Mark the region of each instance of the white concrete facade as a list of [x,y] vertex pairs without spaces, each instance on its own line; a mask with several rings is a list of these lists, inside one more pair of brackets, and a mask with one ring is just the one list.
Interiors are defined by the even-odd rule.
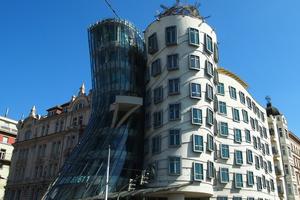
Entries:
[[[160,193],[155,193],[150,196],[181,200],[190,198],[205,199],[245,199],[249,198],[278,199],[273,160],[270,149],[271,145],[265,109],[258,104],[246,90],[246,84],[235,75],[225,70],[218,69],[217,37],[213,29],[201,18],[182,15],[169,15],[160,18],[148,26],[145,32],[146,47],[148,51],[147,58],[148,58],[147,69],[150,76],[149,81],[146,85],[146,97],[145,101],[146,109],[145,156],[145,168],[152,164],[156,170],[156,178],[147,186],[152,187],[164,187],[172,185],[183,185],[179,190]],[[219,173],[220,167],[226,168],[230,171],[228,183],[220,183]],[[220,143],[229,145],[229,159],[220,159]],[[228,136],[224,137],[219,134],[218,122],[227,122],[229,130]],[[166,33],[170,26],[173,31],[175,26],[176,39],[169,45]],[[242,151],[243,163],[239,166],[235,165],[234,154],[236,150]],[[239,189],[235,189],[235,173],[241,174],[243,178],[243,186]],[[239,91],[251,100],[251,109],[246,104],[240,103],[239,96]],[[226,103],[227,115],[219,114],[218,109],[218,100]],[[191,44],[191,29],[199,33],[199,44]],[[242,142],[234,142],[233,137],[234,128],[241,130]],[[254,179],[253,186],[247,186],[247,171],[253,172]],[[240,117],[239,122],[233,121],[231,108],[238,109]],[[237,96],[235,100],[231,99],[228,91],[229,85],[236,89]],[[198,56],[200,63],[200,68],[191,68],[191,63],[196,60],[190,56]],[[246,150],[251,150],[253,157],[253,162],[248,165],[246,157]],[[218,82],[224,83],[224,95],[217,95]],[[262,164],[257,170],[255,167],[255,156],[261,156]],[[171,87],[173,78],[179,80],[179,91],[173,91],[177,86]],[[251,136],[251,143],[245,141],[245,129],[249,129]],[[196,149],[196,141],[198,136],[202,137],[202,149]],[[249,116],[248,123],[243,122],[242,109],[246,110]],[[201,90],[199,94],[192,89],[192,83],[200,84]],[[157,88],[163,88],[163,98],[157,101]],[[257,177],[263,178],[262,189],[257,191]],[[259,138],[260,144],[258,148],[254,148],[252,137]],[[209,74],[207,68],[207,61],[212,64],[214,73]],[[177,66],[173,64],[169,55],[177,55]],[[251,128],[250,117],[256,122],[254,129]],[[271,165],[271,170],[265,169],[265,164],[269,161]],[[201,120],[197,119],[196,111],[202,112]],[[153,37],[158,42],[153,52]],[[197,176],[196,164],[200,169],[201,175]],[[208,51],[208,38],[213,51]],[[158,58],[160,70],[155,69]],[[251,110],[255,104],[255,113]],[[266,154],[266,143],[269,149]],[[274,184],[271,189],[271,179]],[[212,95],[208,90],[212,89]],[[263,133],[264,129],[266,133],[264,137]],[[176,132],[177,136],[173,137]]]

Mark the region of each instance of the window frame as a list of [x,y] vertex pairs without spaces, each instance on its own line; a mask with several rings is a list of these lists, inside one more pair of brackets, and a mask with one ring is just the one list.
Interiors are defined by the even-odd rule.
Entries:
[[[194,162],[193,165],[193,173],[194,171],[193,176],[193,180],[198,182],[202,182],[200,181],[204,180],[204,171],[203,164],[198,162]],[[196,172],[196,165],[197,165],[201,166],[200,171],[201,172]],[[197,178],[197,175],[201,177]]]
[[173,53],[175,54],[171,54],[167,55],[167,61],[166,66],[167,64],[167,70],[169,71],[178,70],[179,68],[179,54],[177,53]]
[[[228,144],[220,144],[220,152],[221,150],[220,155],[221,159],[222,159],[226,160],[230,158],[230,148]],[[228,157],[227,155],[227,157],[223,155],[223,152],[227,152]],[[227,148],[222,148],[225,147]]]
[[[203,123],[203,116],[202,109],[196,108],[191,108],[191,113],[192,121],[191,119],[192,124],[201,126]],[[197,112],[197,117],[198,118],[194,118],[194,112]],[[195,119],[198,121],[199,119],[199,121],[200,122],[195,122]],[[199,113],[200,116],[198,116]]]
[[[169,26],[165,28],[165,45],[168,46],[177,45],[178,40],[177,33],[177,26],[175,25],[171,26]],[[171,33],[170,38],[171,38],[170,40],[172,41],[168,41],[168,33]],[[173,39],[173,34],[174,34],[174,38]],[[174,30],[174,33],[173,32]]]
[[[191,82],[190,85],[190,97],[194,99],[201,99],[202,97],[201,84],[199,83],[195,83]],[[198,86],[195,88],[198,88],[200,91],[193,92],[193,87],[194,89],[193,85],[194,85]],[[192,94],[196,94],[200,96],[196,96]]]
[[[192,54],[190,54],[189,57],[189,69],[195,70],[199,70],[197,71],[201,70],[201,67],[200,56]],[[194,62],[195,67],[192,67],[192,65]],[[193,58],[195,59],[192,59]]]
[[[189,45],[196,46],[200,46],[200,31],[198,29],[194,28],[190,28],[192,27],[188,28],[189,41]],[[192,34],[194,34],[194,37],[195,41],[192,41]]]
[[[204,150],[204,140],[202,135],[193,134],[193,152],[200,153],[202,153]],[[198,142],[197,138],[201,138],[201,139],[200,143],[202,144],[196,144],[198,143],[197,140]],[[198,148],[199,146],[199,150]]]

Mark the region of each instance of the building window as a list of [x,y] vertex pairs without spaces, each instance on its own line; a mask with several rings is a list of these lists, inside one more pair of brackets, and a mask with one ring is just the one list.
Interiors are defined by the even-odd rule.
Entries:
[[237,98],[236,89],[234,87],[230,86],[229,85],[229,90],[230,96],[231,98],[236,100]]
[[246,99],[248,108],[251,110],[252,108],[252,103],[250,98],[248,96]]
[[177,44],[177,30],[176,26],[169,26],[171,27],[167,27],[166,30],[166,45],[169,46],[167,45],[172,45]]
[[147,84],[150,80],[150,68],[147,67],[145,71],[145,83]]
[[226,102],[219,101],[218,106],[219,104],[218,108],[219,106],[219,113],[222,114],[227,115],[227,109]]
[[202,123],[202,111],[201,109],[193,108],[192,109],[192,124],[201,125]]
[[234,180],[235,182],[235,188],[242,188],[243,186],[243,175],[238,173],[236,173],[234,174],[235,178]]
[[206,121],[207,125],[211,126],[212,125],[213,125],[214,118],[213,117],[213,111],[208,108],[207,107],[207,112]]
[[169,82],[169,88],[168,86],[169,92],[168,90],[169,95],[173,95],[181,93],[180,92],[180,79],[178,78],[174,79],[170,79]]
[[169,119],[170,121],[179,120],[180,118],[181,104],[179,103],[175,104],[170,104],[169,107]]
[[257,149],[258,148],[257,139],[254,135],[253,138],[253,143],[254,149]]
[[243,163],[243,156],[242,151],[240,151],[236,150],[235,153],[235,157],[234,161],[235,159],[235,164],[238,165],[242,165]]
[[255,168],[259,170],[260,168],[259,157],[257,156],[255,156]]
[[211,85],[207,84],[206,87],[206,96],[207,100],[211,100],[212,102],[213,98],[213,87]]
[[145,115],[145,128],[148,129],[151,127],[151,114],[148,112],[146,112]]
[[228,183],[229,181],[229,169],[227,168],[220,168],[220,182],[223,183]]
[[222,83],[218,83],[217,87],[217,91],[219,95],[225,95],[225,93],[224,84]]
[[274,191],[275,189],[275,185],[273,180],[271,178],[270,181],[271,191]]
[[212,38],[207,34],[205,34],[205,50],[210,53],[213,53],[213,45]]
[[210,77],[212,77],[214,74],[213,64],[207,60],[206,61],[206,74]]
[[145,105],[147,106],[151,105],[152,98],[151,95],[151,89],[149,89],[146,91],[145,98]]
[[83,125],[83,116],[81,116],[83,115],[79,116],[78,120],[78,124],[81,125]]
[[246,154],[247,158],[247,162],[248,164],[252,164],[253,162],[253,156],[252,151],[247,149]]
[[253,118],[251,117],[250,116],[250,121],[251,127],[254,131],[255,129],[255,122]]
[[193,28],[189,28],[189,44],[192,45],[197,45],[197,47],[200,43],[199,38],[199,30]]
[[222,143],[220,148],[221,152],[221,158],[224,159],[228,159],[230,156],[229,149],[229,145],[223,144]]
[[270,173],[273,171],[272,165],[271,161],[268,161],[268,169]]
[[247,171],[247,185],[249,186],[253,186],[254,184],[254,175],[252,171]]
[[234,142],[239,143],[243,142],[242,141],[242,134],[240,129],[234,129]]
[[5,149],[1,149],[0,152],[0,160],[5,160],[6,152],[6,150]]
[[229,133],[228,128],[228,123],[224,122],[220,122],[220,126],[219,124],[220,128],[220,135],[223,136],[227,137]]
[[218,195],[217,200],[228,200],[228,197],[223,196],[219,196]]
[[209,151],[213,151],[214,149],[214,140],[213,136],[212,136],[208,134],[207,135],[207,150]]
[[200,57],[195,55],[190,55],[190,57],[189,68],[192,69],[200,70]]
[[247,103],[246,102],[245,98],[245,94],[243,92],[239,92],[240,102],[243,104]]
[[193,151],[196,152],[203,152],[204,147],[203,146],[203,136],[197,135],[193,135]]
[[247,123],[249,122],[248,112],[246,110],[242,110],[243,120],[246,124]]
[[213,178],[214,176],[214,163],[210,161],[208,161],[207,164],[207,178]]
[[160,153],[161,149],[161,138],[160,136],[156,136],[152,138],[152,154],[156,154]]
[[154,78],[155,77],[160,74],[161,74],[161,63],[160,59],[155,60],[153,63],[152,61],[151,68],[151,74]]
[[153,54],[157,52],[158,51],[158,47],[157,34],[155,33],[151,35],[148,39],[148,50],[149,54]]
[[233,199],[231,200],[242,200],[242,197],[233,196]]
[[172,147],[176,147],[180,146],[181,142],[181,138],[180,129],[172,129],[170,130],[169,131],[169,146]]
[[289,175],[289,167],[286,163],[284,166],[286,176],[287,175]]
[[233,120],[233,121],[238,122],[240,121],[239,110],[234,108],[232,108]]
[[154,128],[158,128],[162,126],[163,124],[163,111],[157,111],[159,112],[154,112],[153,115],[153,124]]
[[159,87],[154,89],[153,94],[154,92],[154,104],[157,104],[163,101],[163,86],[161,86]]
[[203,170],[203,164],[194,162],[194,168],[193,166],[194,172],[194,181],[200,181],[204,179]]
[[263,190],[262,189],[262,182],[261,177],[257,176],[256,175],[257,189],[259,191]]
[[179,68],[179,65],[178,54],[171,54],[173,55],[168,55],[167,58],[167,69],[170,70],[174,70]]
[[264,126],[263,128],[263,134],[266,139],[268,138],[267,130]]
[[169,157],[169,174],[172,175],[180,175],[181,171],[181,158],[179,157]]
[[246,129],[245,132],[245,139],[247,143],[251,143],[251,137],[250,130]]
[[200,99],[201,97],[201,85],[197,83],[191,83],[190,86],[190,92],[191,98],[195,98]]

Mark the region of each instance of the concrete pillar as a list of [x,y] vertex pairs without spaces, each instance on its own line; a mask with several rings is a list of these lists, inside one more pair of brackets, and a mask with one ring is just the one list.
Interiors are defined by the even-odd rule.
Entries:
[[168,195],[168,200],[184,200],[185,198],[184,194],[172,194]]

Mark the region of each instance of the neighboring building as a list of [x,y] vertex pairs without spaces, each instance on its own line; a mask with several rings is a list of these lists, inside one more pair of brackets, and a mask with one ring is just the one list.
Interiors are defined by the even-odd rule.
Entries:
[[16,143],[14,145],[15,148],[12,159],[12,164],[8,180],[8,184],[6,190],[5,199],[10,200],[39,200],[47,189],[50,183],[54,181],[60,169],[72,150],[77,144],[89,120],[90,114],[91,94],[86,95],[84,85],[80,89],[78,96],[73,96],[71,100],[65,104],[48,109],[48,114],[45,116],[41,116],[36,113],[35,107],[33,107],[28,117],[18,123],[19,132]]
[[146,106],[145,123],[146,127],[145,140],[145,151],[144,168],[150,165],[156,168],[156,177],[147,187],[166,188],[148,195],[152,199],[185,200],[194,198],[200,200],[212,199],[223,200],[232,199],[236,200],[245,199],[278,199],[276,184],[276,178],[271,150],[271,145],[265,109],[256,102],[247,90],[247,84],[234,74],[218,66],[219,59],[216,32],[204,21],[196,7],[177,4],[175,6],[165,9],[154,22],[147,27],[145,34],[148,61],[147,74],[146,96],[145,100]]
[[6,117],[1,117],[0,115],[0,199],[3,199],[8,176],[11,164],[11,160],[13,149],[13,145],[17,136],[18,131],[16,126],[18,122],[14,120],[10,119]]
[[300,157],[296,154],[292,152],[292,147],[293,143],[298,145],[297,142],[299,142],[296,137],[290,138],[289,133],[287,121],[285,117],[281,114],[277,108],[273,107],[270,101],[269,101],[266,109],[268,117],[268,122],[271,136],[273,157],[274,158],[275,170],[277,177],[276,179],[277,181],[278,192],[280,199],[299,200],[300,198],[298,189],[299,185],[297,181],[295,170],[294,165],[295,167],[294,160]]
[[300,193],[300,138],[295,135],[295,134],[290,131],[289,130],[289,135],[291,146],[293,161],[292,172],[295,173],[296,178],[297,182],[295,186],[294,184],[294,193],[299,195]]
[[65,200],[74,199],[80,199],[97,195],[103,195],[106,188],[106,174],[109,151],[109,145],[111,150],[110,163],[109,193],[118,192],[128,183],[130,178],[134,177],[141,172],[143,157],[142,151],[143,131],[143,106],[144,84],[143,79],[145,64],[144,44],[142,36],[132,24],[127,21],[119,19],[106,19],[91,26],[88,31],[89,37],[93,91],[92,98],[92,108],[90,121],[85,131],[83,138],[77,148],[72,154],[70,158],[63,168],[57,180],[45,195],[45,199]]

